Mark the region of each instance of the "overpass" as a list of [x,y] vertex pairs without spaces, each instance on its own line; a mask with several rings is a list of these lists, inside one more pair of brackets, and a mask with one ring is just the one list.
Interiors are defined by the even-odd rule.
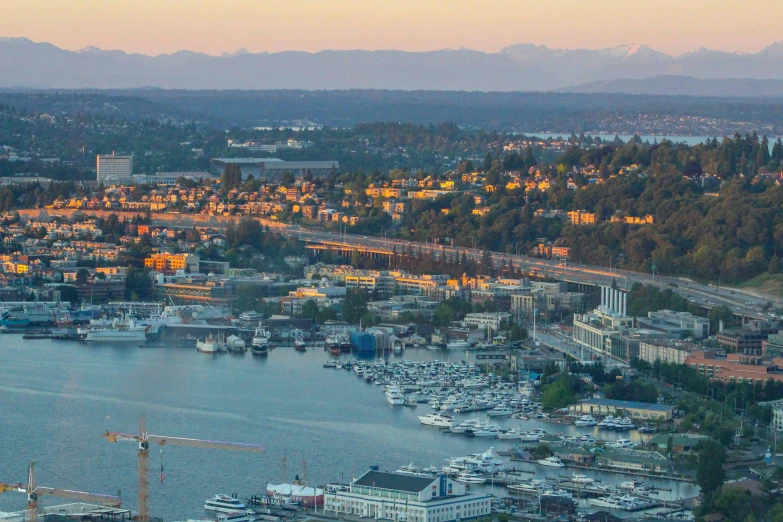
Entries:
[[[700,284],[685,278],[681,278],[621,270],[575,263],[564,265],[555,260],[494,252],[489,253],[495,266],[501,266],[504,261],[531,277],[547,277],[580,285],[591,286],[610,286],[614,281],[622,289],[630,289],[634,283],[648,284],[675,291],[690,301],[706,309],[724,305],[735,315],[748,319],[769,319],[773,318],[763,308],[770,301],[736,289]],[[482,259],[483,251],[479,249],[432,244],[413,241],[347,234],[343,234],[291,225],[260,217],[250,217],[265,226],[278,231],[282,234],[303,241],[309,250],[331,250],[349,254],[354,250],[374,256],[387,256],[405,251],[421,251],[437,258],[444,256],[452,258],[465,256],[476,263]],[[174,228],[190,228],[197,227],[224,228],[242,218],[235,216],[217,216],[198,214],[151,213],[152,224]],[[30,209],[18,211],[23,219],[49,219],[53,217],[71,218],[92,216],[105,218],[112,214],[128,217],[137,216],[140,212],[125,212],[110,210]],[[783,307],[783,301],[778,298],[772,303]]]

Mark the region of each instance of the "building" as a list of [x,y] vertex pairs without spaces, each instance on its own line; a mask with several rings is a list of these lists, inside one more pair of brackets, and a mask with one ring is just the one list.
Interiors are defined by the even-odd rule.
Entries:
[[133,181],[132,175],[133,173],[133,155],[118,156],[113,153],[110,155],[97,155],[97,179],[98,183],[109,184],[118,184],[127,183]]
[[644,403],[642,402],[592,398],[583,400],[574,405],[569,406],[569,411],[574,414],[614,415],[627,416],[637,421],[642,420],[652,420],[667,421],[672,419],[674,415],[675,406],[659,404]]
[[579,345],[607,356],[612,356],[612,338],[628,333],[633,325],[633,318],[625,316],[627,293],[607,287],[601,287],[601,305],[591,312],[574,315],[572,338]]
[[164,273],[173,273],[180,270],[195,274],[199,272],[199,263],[200,259],[198,255],[188,254],[179,254],[155,253],[144,259],[144,267],[152,270]]
[[585,225],[594,224],[596,219],[595,213],[587,212],[583,210],[579,210],[575,211],[569,211],[567,214],[569,220],[571,224],[576,225]]
[[463,322],[469,326],[473,326],[484,329],[490,329],[497,331],[500,327],[502,323],[510,321],[512,317],[510,313],[506,312],[493,312],[491,313],[470,313],[465,315]]
[[382,472],[371,469],[347,485],[328,485],[325,497],[325,511],[332,509],[335,515],[351,515],[371,519],[404,520],[408,522],[446,522],[474,519],[491,515],[491,496],[487,494],[467,494],[465,486],[442,475],[435,477],[428,477]]
[[657,435],[650,440],[650,445],[659,451],[663,452],[682,453],[691,451],[701,442],[709,438],[705,435],[685,434],[669,434],[663,433]]
[[694,346],[680,341],[651,341],[649,342],[641,342],[639,346],[639,353],[638,358],[651,364],[653,364],[658,361],[675,364],[685,364],[686,359]]
[[219,173],[223,172],[226,166],[231,163],[239,165],[243,180],[252,174],[255,179],[261,178],[266,179],[278,179],[287,171],[296,176],[303,176],[309,171],[316,177],[322,177],[328,175],[331,171],[339,169],[339,162],[331,160],[323,161],[286,161],[276,158],[214,158],[209,161]]
[[677,312],[669,310],[662,310],[654,312],[648,312],[648,317],[643,317],[636,319],[642,327],[666,332],[671,337],[683,338],[684,337],[691,337],[695,339],[699,339],[709,337],[710,331],[710,324],[708,318],[696,316],[687,312]]
[[773,416],[771,426],[775,431],[782,432],[783,430],[783,399],[777,399],[779,400],[767,401],[758,403],[759,406],[768,406],[772,408]]
[[686,359],[686,364],[711,380],[719,381],[727,383],[746,383],[763,385],[767,380],[783,381],[783,372],[781,368],[783,364],[783,359],[779,358],[767,359],[761,356],[732,353],[720,357],[713,351],[693,351]]
[[651,473],[670,473],[673,469],[672,462],[658,452],[626,451],[613,450],[604,452],[597,457],[596,461],[599,467],[614,469],[618,470]]

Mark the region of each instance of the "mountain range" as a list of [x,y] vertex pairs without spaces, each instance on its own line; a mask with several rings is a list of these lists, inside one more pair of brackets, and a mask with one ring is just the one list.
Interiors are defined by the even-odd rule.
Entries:
[[244,49],[216,56],[188,51],[152,56],[88,47],[74,52],[44,42],[38,43],[25,38],[0,38],[0,88],[114,89],[152,87],[170,89],[390,89],[413,90],[517,91],[613,92],[671,94],[706,94],[718,96],[783,96],[782,83],[766,80],[783,80],[783,42],[775,43],[757,53],[733,53],[701,49],[674,57],[643,45],[631,44],[605,49],[551,49],[543,45],[523,44],[508,46],[496,54],[464,49],[448,49],[424,52],[348,50],[344,51],[252,53]]

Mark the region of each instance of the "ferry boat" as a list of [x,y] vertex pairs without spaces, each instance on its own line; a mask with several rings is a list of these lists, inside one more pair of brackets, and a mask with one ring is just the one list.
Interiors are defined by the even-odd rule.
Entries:
[[551,467],[556,467],[560,468],[565,466],[563,462],[559,458],[555,456],[550,456],[550,457],[536,461],[539,465]]
[[575,425],[578,426],[595,426],[597,423],[595,419],[590,415],[584,415],[575,421]]
[[246,508],[243,502],[236,498],[223,494],[218,494],[205,502],[204,509],[208,511],[214,511],[220,513],[229,513],[233,514],[239,512],[245,512]]
[[452,428],[452,419],[450,416],[431,413],[423,416],[417,416],[421,424],[429,426],[434,426],[444,428]]

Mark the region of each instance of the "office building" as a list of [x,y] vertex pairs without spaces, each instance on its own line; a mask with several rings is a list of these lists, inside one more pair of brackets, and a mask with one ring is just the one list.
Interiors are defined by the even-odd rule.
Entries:
[[491,515],[491,496],[487,494],[467,494],[465,486],[442,475],[435,477],[417,476],[395,473],[382,472],[371,469],[347,485],[328,485],[325,497],[325,510],[333,512],[335,516],[348,515],[378,520],[404,520],[408,522],[448,522],[474,519]]
[[641,342],[639,346],[639,359],[647,362],[653,364],[657,361],[674,364],[685,364],[687,357],[695,346],[681,341],[652,341],[648,342]]
[[116,155],[113,153],[110,155],[97,155],[97,182],[105,185],[129,183],[133,181],[132,175],[133,173],[133,155]]
[[572,338],[580,346],[607,356],[612,356],[612,337],[628,332],[633,327],[633,319],[625,315],[626,307],[627,293],[607,287],[601,287],[601,305],[591,312],[574,315]]
[[647,328],[665,332],[671,337],[681,338],[686,337],[691,337],[694,339],[699,339],[709,337],[710,331],[710,324],[708,318],[696,316],[687,312],[677,312],[669,310],[659,310],[661,311],[648,312],[648,317],[641,317],[637,319],[640,326]]
[[152,270],[169,274],[181,270],[196,274],[199,272],[200,258],[198,255],[188,254],[179,254],[155,253],[144,259],[144,267]]
[[741,353],[730,353],[724,356],[719,356],[713,351],[693,351],[686,359],[686,364],[711,380],[727,383],[746,383],[762,385],[768,380],[783,381],[783,372],[781,368],[783,364],[783,359],[779,358],[768,359],[755,355],[748,355]]

